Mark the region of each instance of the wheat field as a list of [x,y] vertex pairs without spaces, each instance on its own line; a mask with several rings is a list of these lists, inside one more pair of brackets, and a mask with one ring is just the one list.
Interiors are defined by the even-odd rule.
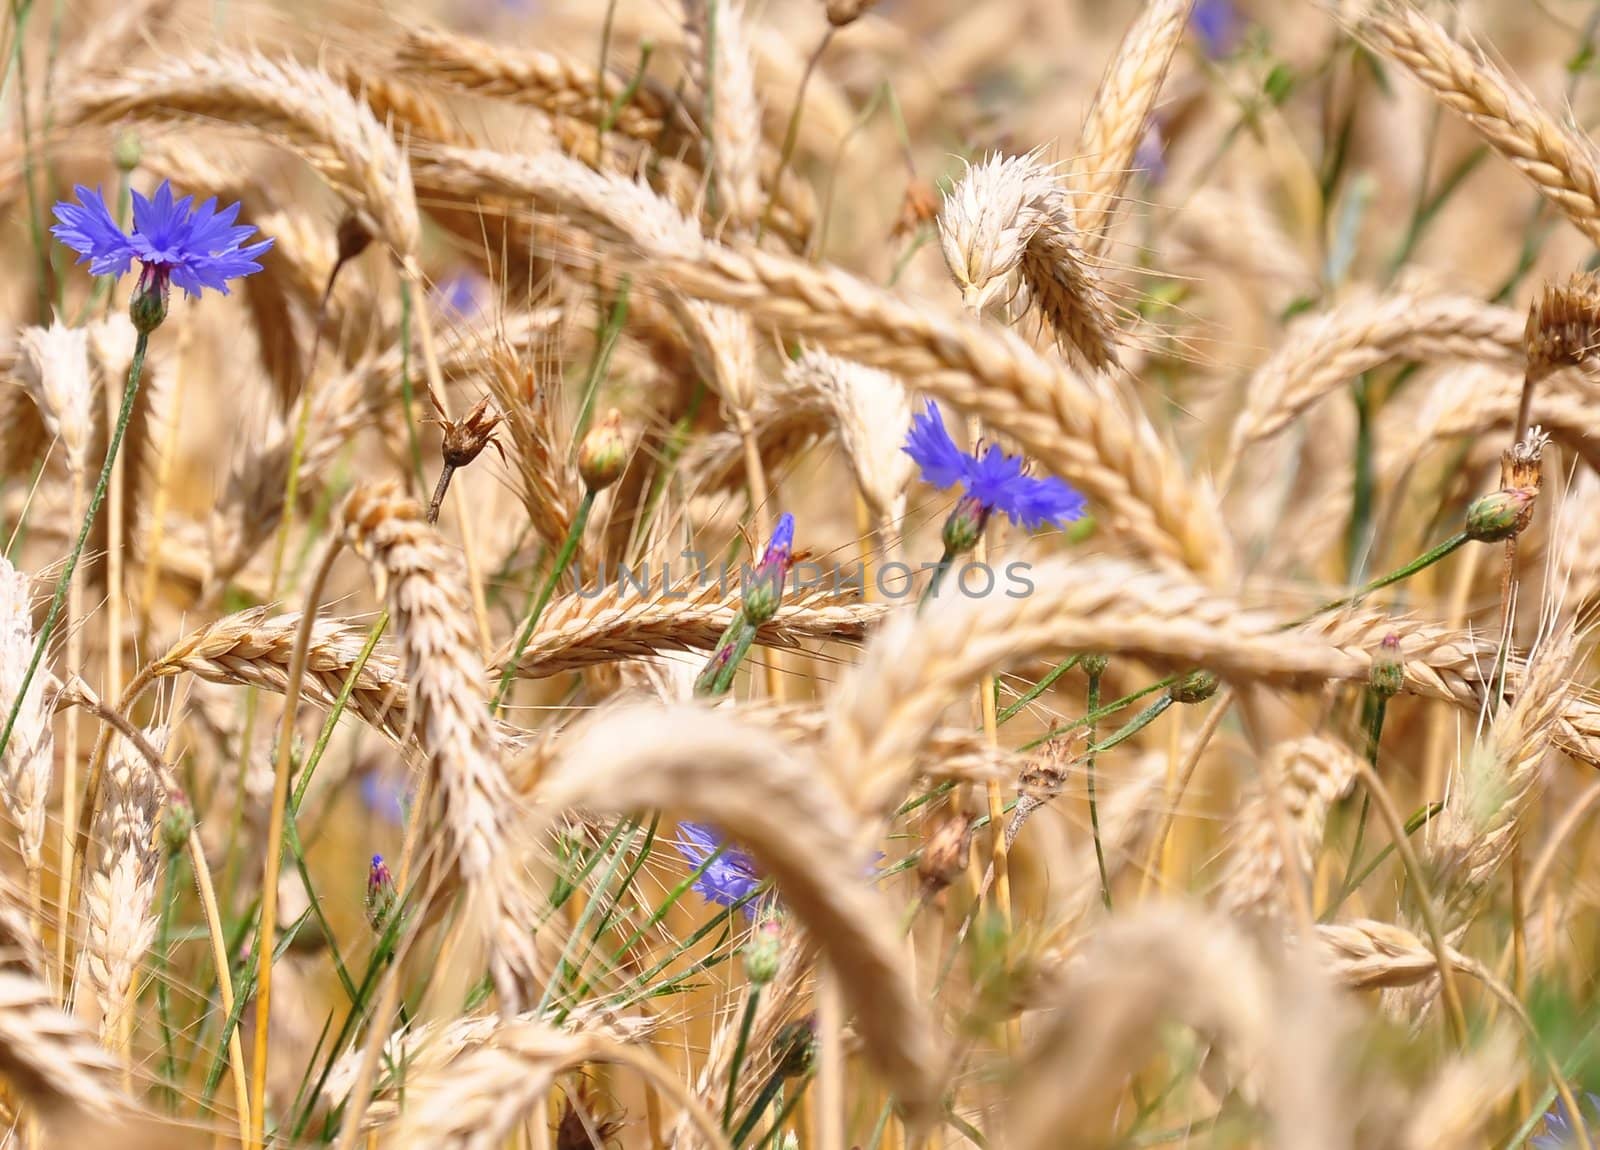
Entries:
[[1272,1147],[1277,1150],[1594,1149],[1600,1132],[1600,746],[1600,255],[1600,9],[1584,0],[440,0],[382,6],[350,0],[13,0],[1,30],[0,570],[0,1137],[7,1146],[836,1150]]

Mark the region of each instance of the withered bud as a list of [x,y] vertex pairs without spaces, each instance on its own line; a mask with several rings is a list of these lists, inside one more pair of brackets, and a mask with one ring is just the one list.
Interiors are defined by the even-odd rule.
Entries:
[[1469,506],[1466,517],[1466,534],[1471,540],[1483,542],[1497,542],[1517,536],[1530,523],[1537,494],[1533,489],[1514,488],[1494,492],[1481,497]]
[[441,420],[444,430],[441,449],[446,466],[457,469],[470,465],[494,439],[494,432],[504,418],[492,405],[489,397],[485,396],[464,416],[457,420]]
[[1542,455],[1551,438],[1538,425],[1529,429],[1525,437],[1502,453],[1502,478],[1501,487],[1505,489],[1527,489],[1537,494],[1542,488]]
[[902,201],[899,215],[890,236],[896,239],[913,234],[924,225],[932,223],[938,218],[940,200],[936,189],[926,181],[914,178],[908,182]]
[[844,27],[854,22],[876,4],[877,0],[826,0],[826,12],[829,23],[835,27]]
[[1219,681],[1216,675],[1203,669],[1197,669],[1186,674],[1169,688],[1169,694],[1174,702],[1182,704],[1200,703],[1212,697],[1218,689]]
[[1039,802],[1045,802],[1059,794],[1065,784],[1072,755],[1066,739],[1055,739],[1043,745],[1036,756],[1030,760],[1019,776],[1018,784],[1020,793]]
[[1404,683],[1404,669],[1399,636],[1390,632],[1381,642],[1379,651],[1374,657],[1370,674],[1370,687],[1379,698],[1388,699],[1401,693]]
[[1546,284],[1542,293],[1530,309],[1524,337],[1528,378],[1537,380],[1562,367],[1582,364],[1600,350],[1600,278],[1593,273],[1575,274],[1565,285]]
[[970,820],[960,812],[948,810],[936,817],[926,836],[917,870],[925,890],[931,895],[944,890],[967,867],[972,833]]
[[612,408],[602,420],[591,428],[581,444],[578,456],[578,471],[588,491],[597,492],[611,485],[621,476],[627,462],[627,447],[622,428],[622,417],[619,410]]
[[592,1150],[597,1146],[606,1146],[624,1127],[622,1116],[617,1113],[597,1113],[591,1100],[580,1090],[577,1100],[569,1094],[563,1105],[555,1136],[555,1150]]
[[361,213],[349,210],[340,220],[336,230],[337,252],[337,262],[341,264],[357,257],[369,246],[374,237],[375,229],[370,226]]

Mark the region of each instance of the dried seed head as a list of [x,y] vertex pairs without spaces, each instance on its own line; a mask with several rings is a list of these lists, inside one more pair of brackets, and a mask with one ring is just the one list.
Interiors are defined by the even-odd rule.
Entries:
[[876,4],[877,0],[826,0],[826,12],[829,23],[835,27],[847,26],[855,21]]
[[1542,453],[1551,438],[1537,425],[1530,429],[1524,438],[1507,449],[1502,456],[1502,487],[1509,489],[1527,489],[1537,494],[1542,488]]
[[374,237],[374,229],[363,213],[352,210],[345,213],[338,224],[336,232],[337,252],[337,263],[342,264],[359,256],[370,244]]
[[1548,284],[1530,309],[1524,337],[1528,378],[1538,380],[1558,368],[1586,363],[1600,348],[1600,277],[1593,273],[1579,273],[1562,286]]
[[1185,704],[1200,703],[1212,697],[1218,689],[1219,681],[1216,675],[1203,669],[1197,669],[1186,674],[1169,688],[1169,694],[1174,702]]
[[943,890],[967,867],[972,833],[970,820],[959,811],[948,810],[936,818],[927,833],[917,871],[926,891],[930,896]]
[[907,183],[899,215],[891,233],[891,238],[900,238],[914,234],[923,226],[934,222],[938,219],[940,202],[937,189],[925,180],[913,178]]
[[1404,683],[1404,670],[1399,637],[1391,632],[1381,641],[1379,653],[1374,658],[1370,676],[1370,685],[1375,694],[1384,699],[1392,698],[1402,691]]
[[585,487],[592,492],[598,492],[613,484],[622,474],[627,462],[627,444],[622,427],[621,412],[613,407],[585,436],[578,453],[578,470]]
[[1072,757],[1067,739],[1053,739],[1043,745],[1036,757],[1032,759],[1020,774],[1018,784],[1020,793],[1038,803],[1046,802],[1060,793],[1066,779]]
[[1512,488],[1494,492],[1479,498],[1468,508],[1465,531],[1470,539],[1482,542],[1496,542],[1514,537],[1524,530],[1531,519],[1538,492],[1525,488]]
[[606,1145],[623,1127],[624,1123],[618,1113],[598,1114],[586,1091],[580,1087],[575,1098],[569,1095],[563,1106],[555,1137],[555,1150],[592,1150]]
[[463,417],[456,421],[442,420],[444,431],[441,449],[446,466],[459,469],[472,463],[486,447],[495,442],[494,432],[504,418],[492,405],[489,397],[485,396]]

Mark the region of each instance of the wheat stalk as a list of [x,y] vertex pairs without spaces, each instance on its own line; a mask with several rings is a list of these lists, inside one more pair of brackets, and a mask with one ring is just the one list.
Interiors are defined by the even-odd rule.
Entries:
[[411,692],[411,717],[440,795],[451,865],[467,890],[468,920],[484,935],[496,986],[506,1010],[514,1013],[534,982],[536,960],[527,930],[533,918],[516,861],[515,805],[500,759],[500,744],[486,705],[484,668],[476,647],[462,561],[424,521],[422,509],[391,484],[360,487],[349,496],[343,508],[343,531],[353,550],[367,558],[390,606]]

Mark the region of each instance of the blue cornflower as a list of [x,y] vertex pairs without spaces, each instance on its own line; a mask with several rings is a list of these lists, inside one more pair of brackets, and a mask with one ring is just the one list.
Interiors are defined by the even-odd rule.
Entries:
[[[1545,1114],[1545,1133],[1531,1138],[1528,1144],[1533,1150],[1566,1150],[1578,1144],[1573,1135],[1571,1119],[1560,1100]],[[1589,1092],[1584,1099],[1592,1109],[1600,1111],[1600,1096]],[[1591,1142],[1595,1135],[1591,1131]]]
[[1159,120],[1152,120],[1148,126],[1135,153],[1133,164],[1134,170],[1142,173],[1146,181],[1152,185],[1160,184],[1166,178],[1167,166],[1165,155],[1166,143]]
[[[750,895],[763,881],[756,870],[754,860],[745,852],[725,843],[721,836],[709,825],[691,822],[679,822],[679,836],[672,844],[693,867],[699,868],[721,848],[721,853],[694,882],[692,887],[708,901],[723,906],[731,906]],[[744,903],[742,909],[747,918],[755,918],[758,900],[752,899]]]
[[404,826],[406,805],[410,796],[410,784],[402,773],[379,768],[363,772],[359,779],[359,791],[365,806],[384,820],[396,826]]
[[450,275],[436,284],[432,294],[439,311],[446,316],[460,322],[471,320],[483,310],[491,285],[484,277],[475,272],[468,270]]
[[161,306],[150,328],[164,316],[169,282],[176,284],[193,298],[209,288],[228,295],[227,281],[261,271],[257,259],[273,245],[271,238],[241,247],[256,231],[255,227],[233,225],[241,206],[237,202],[218,212],[214,196],[195,208],[192,195],[175,201],[169,181],[163,181],[151,199],[133,191],[133,231],[125,235],[107,208],[102,193],[79,184],[75,190],[79,203],[58,202],[53,210],[58,221],[51,233],[65,245],[80,253],[79,263],[88,261],[90,274],[122,277],[137,259],[142,268],[135,296],[154,311],[157,300]]
[[1233,0],[1197,0],[1190,17],[1190,25],[1200,39],[1203,51],[1209,59],[1218,60],[1232,54],[1238,42],[1243,23],[1237,11]]
[[1024,459],[1004,453],[998,445],[992,444],[980,455],[962,451],[950,437],[936,405],[929,401],[923,413],[915,416],[904,449],[920,466],[923,480],[940,489],[960,485],[964,495],[946,526],[946,545],[952,556],[971,549],[992,511],[1000,511],[1016,524],[1031,530],[1048,523],[1060,524],[1080,518],[1086,509],[1084,497],[1057,477],[1030,477]]

